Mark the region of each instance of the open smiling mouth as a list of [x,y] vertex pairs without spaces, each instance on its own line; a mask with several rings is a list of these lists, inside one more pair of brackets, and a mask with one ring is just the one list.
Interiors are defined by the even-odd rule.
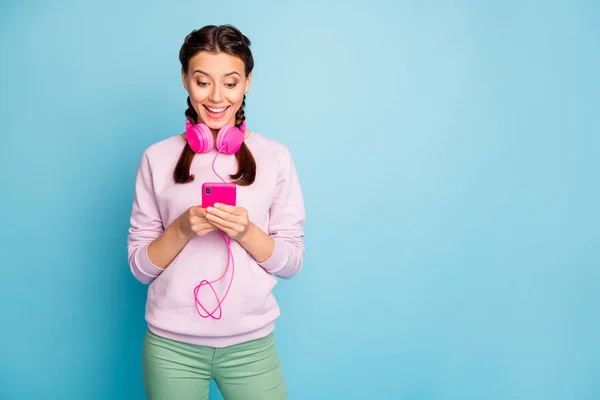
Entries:
[[209,107],[205,105],[204,104],[205,109],[209,111],[210,114],[214,114],[216,115],[224,113],[230,106],[222,107],[219,108]]

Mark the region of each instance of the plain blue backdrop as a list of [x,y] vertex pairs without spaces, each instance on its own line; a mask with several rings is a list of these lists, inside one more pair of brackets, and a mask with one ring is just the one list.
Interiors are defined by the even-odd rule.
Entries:
[[[137,163],[146,146],[183,130],[186,93],[181,85],[178,52],[186,33],[207,24],[233,23],[251,38],[256,62],[253,85],[246,104],[250,128],[287,145],[292,151],[303,187],[308,216],[304,270],[292,280],[280,282],[275,291],[282,310],[276,333],[291,399],[446,399],[600,399],[600,211],[600,78],[600,7],[593,1],[459,1],[211,2],[105,1],[4,1],[0,7],[0,213],[3,226],[0,232],[0,399],[143,399],[141,368],[146,288],[131,276],[127,262],[126,241]],[[213,384],[211,399],[221,399]]]

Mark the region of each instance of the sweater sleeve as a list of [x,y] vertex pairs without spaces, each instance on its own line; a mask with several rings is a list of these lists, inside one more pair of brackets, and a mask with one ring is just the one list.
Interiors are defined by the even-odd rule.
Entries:
[[289,279],[296,275],[302,268],[304,252],[304,245],[303,238],[304,234],[305,210],[302,192],[293,159],[287,147],[282,154],[279,161],[277,183],[273,201],[269,211],[268,234],[274,238],[275,245],[273,252],[269,258],[260,264],[266,271],[283,279]]
[[154,265],[149,259],[147,251],[149,244],[163,232],[164,228],[160,215],[153,188],[150,163],[146,151],[142,157],[138,167],[136,176],[134,197],[132,210],[130,218],[130,225],[127,243],[128,247],[128,258],[130,269],[135,278],[142,283],[148,284],[164,270]]

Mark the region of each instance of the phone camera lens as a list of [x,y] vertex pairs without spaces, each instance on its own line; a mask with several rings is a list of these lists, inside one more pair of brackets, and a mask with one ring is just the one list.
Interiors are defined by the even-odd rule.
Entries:
[[210,188],[206,188],[205,190],[206,194],[210,194],[211,191]]

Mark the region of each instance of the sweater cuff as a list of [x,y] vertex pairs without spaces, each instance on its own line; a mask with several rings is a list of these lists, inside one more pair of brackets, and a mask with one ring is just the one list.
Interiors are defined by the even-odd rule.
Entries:
[[285,244],[284,241],[279,238],[274,238],[274,248],[272,253],[270,257],[265,261],[258,264],[268,272],[274,275],[285,267],[285,263],[286,253],[284,248]]
[[155,278],[163,272],[164,270],[154,265],[150,260],[148,255],[148,251],[149,243],[138,250],[136,257],[136,263],[141,274],[142,274],[151,279]]

